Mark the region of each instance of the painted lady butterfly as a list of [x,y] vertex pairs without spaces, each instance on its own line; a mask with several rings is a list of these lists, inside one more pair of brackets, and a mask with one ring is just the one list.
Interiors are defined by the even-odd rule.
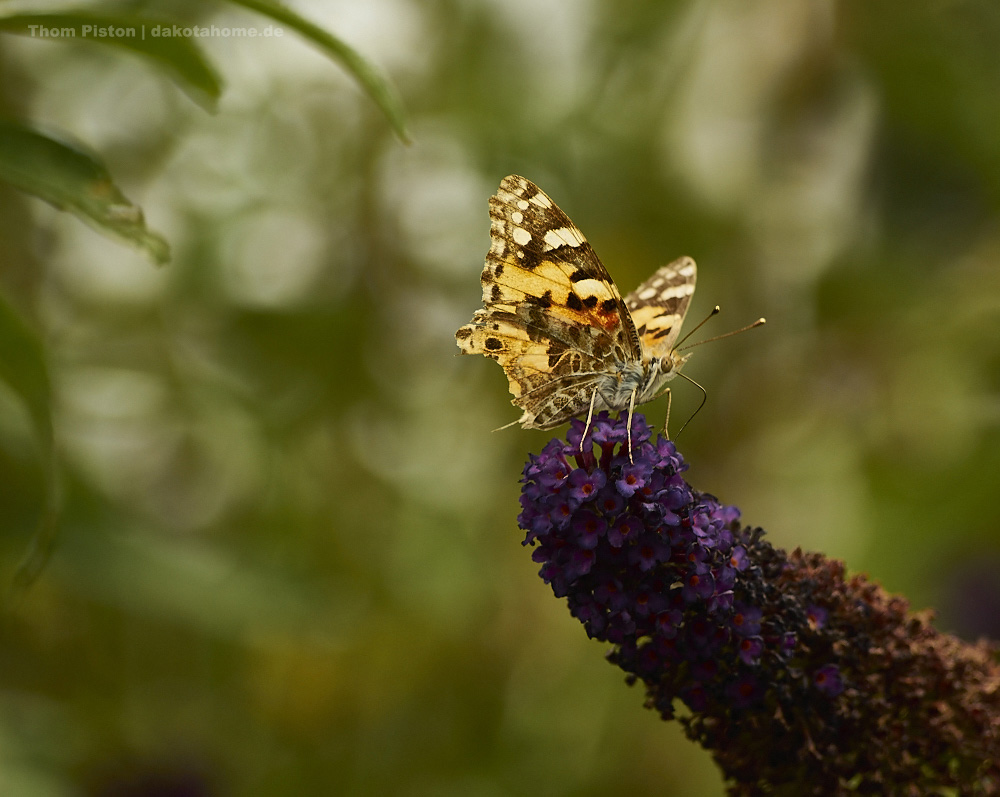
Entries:
[[463,354],[482,354],[499,362],[507,376],[513,404],[524,410],[518,421],[524,428],[549,429],[586,412],[589,421],[595,411],[629,409],[658,397],[691,355],[679,353],[674,345],[696,286],[696,264],[687,256],[662,267],[624,299],[583,234],[544,192],[525,178],[513,174],[503,179],[495,196],[490,199],[491,245],[481,277],[484,307],[456,332],[456,341]]

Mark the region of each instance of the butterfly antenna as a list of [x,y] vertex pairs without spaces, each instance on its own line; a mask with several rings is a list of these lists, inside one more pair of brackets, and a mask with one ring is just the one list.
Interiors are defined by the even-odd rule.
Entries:
[[[766,324],[766,319],[762,317],[750,324],[739,329],[735,330],[690,344],[683,348],[687,350],[696,346],[715,341],[735,335]],[[706,322],[698,325],[693,332]],[[715,314],[714,311],[709,317]],[[690,332],[689,334],[684,339],[690,336]],[[718,311],[718,306],[715,311]]]
[[703,396],[702,400],[698,407],[681,427],[678,431],[675,440],[682,433],[687,426],[704,406],[707,401],[707,392],[704,387],[694,380],[678,370],[677,375],[682,377],[699,389]]
[[685,335],[681,339],[675,347],[675,350],[679,350],[681,344],[699,329],[710,319],[719,313],[721,310],[720,306],[716,305],[710,313],[699,323]]

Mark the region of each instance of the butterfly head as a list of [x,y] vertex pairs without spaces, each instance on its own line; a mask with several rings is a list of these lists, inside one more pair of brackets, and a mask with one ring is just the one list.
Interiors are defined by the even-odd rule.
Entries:
[[650,374],[664,381],[673,378],[691,356],[690,353],[686,354],[682,354],[675,350],[671,350],[665,355],[651,358],[648,367]]
[[668,372],[678,372],[692,354],[682,354],[675,349],[667,355],[661,358],[661,370]]
[[648,401],[659,395],[665,383],[673,379],[690,356],[690,354],[680,354],[675,350],[671,350],[666,355],[650,357],[644,361],[645,376],[643,385],[640,389],[637,399],[640,403]]

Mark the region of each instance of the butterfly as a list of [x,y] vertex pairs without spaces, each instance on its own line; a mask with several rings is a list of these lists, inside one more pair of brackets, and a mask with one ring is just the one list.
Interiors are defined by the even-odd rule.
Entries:
[[495,195],[490,198],[491,244],[481,278],[484,305],[455,335],[462,354],[481,354],[500,363],[508,379],[513,404],[524,411],[516,422],[524,428],[550,429],[586,412],[588,429],[595,410],[629,411],[629,427],[633,408],[664,393],[666,383],[676,377],[689,356],[674,348],[696,285],[696,263],[684,256],[660,268],[624,299],[594,250],[568,216],[535,184],[518,175],[504,177]]

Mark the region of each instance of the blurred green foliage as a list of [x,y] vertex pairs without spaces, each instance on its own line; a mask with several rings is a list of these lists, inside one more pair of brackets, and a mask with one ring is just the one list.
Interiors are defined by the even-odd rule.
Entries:
[[[285,37],[191,39],[180,74],[221,74],[215,114],[188,100],[178,70],[133,49],[31,35],[0,37],[0,117],[79,140],[170,244],[173,261],[163,269],[55,208],[0,184],[0,578],[11,587],[26,553],[43,540],[52,552],[31,588],[14,592],[3,619],[0,667],[0,794],[142,794],[157,785],[190,794],[502,795],[722,794],[710,760],[647,710],[541,582],[516,529],[519,466],[549,435],[496,428],[515,417],[500,369],[482,358],[456,358],[453,333],[480,304],[478,277],[488,244],[487,199],[505,173],[520,173],[543,187],[582,228],[624,291],[682,253],[701,265],[692,319],[721,304],[716,333],[766,315],[766,328],[698,350],[685,371],[707,387],[710,401],[680,439],[692,484],[737,505],[779,545],[824,550],[923,605],[957,606],[968,562],[998,562],[997,460],[1000,413],[1000,56],[1000,12],[986,0],[897,7],[860,2],[475,2],[471,0],[300,1],[264,20],[265,5],[140,4],[147,18],[192,25],[289,27]],[[321,48],[348,42],[400,86],[413,143],[401,145],[402,116],[389,88],[381,98],[349,60],[332,67]],[[685,418],[701,396],[675,389],[674,418]],[[944,616],[946,628],[979,628],[971,611]]]

